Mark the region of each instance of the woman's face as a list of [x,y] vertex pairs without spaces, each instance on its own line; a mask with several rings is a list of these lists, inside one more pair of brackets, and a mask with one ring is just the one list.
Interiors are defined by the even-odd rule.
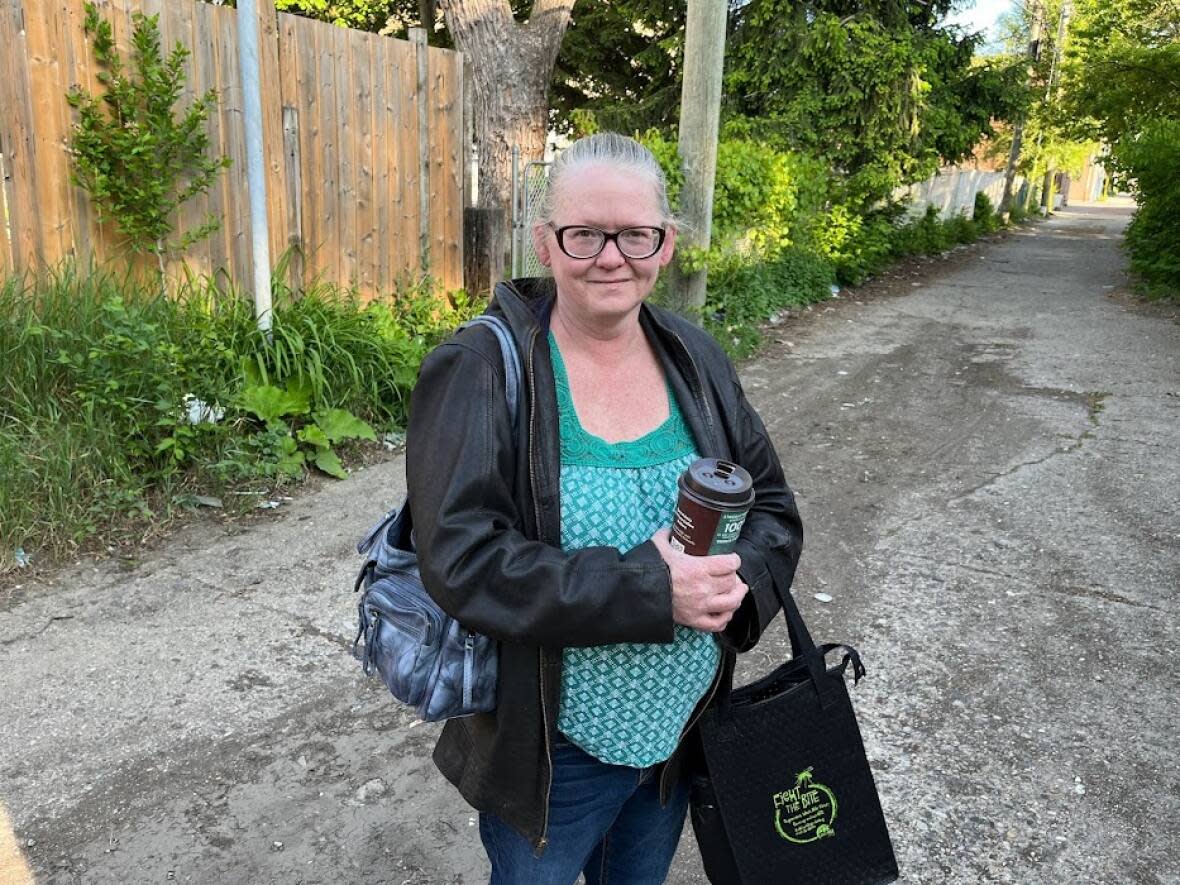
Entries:
[[662,246],[653,256],[641,259],[626,258],[620,251],[616,242],[608,241],[596,257],[584,259],[571,258],[559,248],[555,228],[571,225],[587,225],[612,233],[630,227],[665,227],[651,181],[634,172],[603,165],[584,167],[565,176],[555,197],[552,223],[534,227],[534,245],[540,261],[552,271],[563,310],[572,310],[590,322],[617,320],[636,310],[651,291],[661,268],[670,262],[674,251],[675,230],[669,226]]

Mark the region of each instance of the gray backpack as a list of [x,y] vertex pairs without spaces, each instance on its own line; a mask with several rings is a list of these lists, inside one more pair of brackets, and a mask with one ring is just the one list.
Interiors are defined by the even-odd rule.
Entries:
[[[414,545],[411,503],[408,498],[370,530],[356,548],[365,558],[354,588],[363,591],[358,606],[359,627],[352,648],[366,675],[378,674],[396,699],[415,708],[422,721],[438,721],[495,709],[498,666],[498,642],[466,628],[436,605],[422,584]],[[514,438],[519,439],[518,403],[522,374],[519,356],[511,330],[500,318],[483,314],[461,326],[485,325],[496,333],[505,367],[507,406],[512,417]]]

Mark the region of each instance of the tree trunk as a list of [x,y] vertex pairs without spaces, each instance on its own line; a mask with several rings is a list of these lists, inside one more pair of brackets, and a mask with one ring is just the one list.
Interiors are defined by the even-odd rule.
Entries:
[[1043,214],[1047,215],[1053,212],[1054,208],[1053,203],[1053,199],[1055,179],[1055,168],[1051,165],[1047,165],[1042,184],[1041,203]]
[[[1005,172],[1005,183],[998,213],[1006,222],[1009,216],[1012,200],[1012,191],[1017,167],[1021,154],[1026,112],[1021,112],[1013,128],[1013,139]],[[1028,5],[1031,15],[1029,42],[1026,55],[1028,62],[1026,78],[1031,89],[1035,73],[1035,65],[1040,53],[1041,10],[1040,3],[1035,0]]]
[[[574,0],[536,0],[527,23],[516,23],[507,0],[438,0],[456,45],[471,66],[474,91],[474,125],[479,167],[478,208],[502,210],[506,219],[511,217],[511,159],[513,146],[520,146],[523,161],[542,159],[548,125],[548,90],[552,73]],[[497,276],[504,265],[508,234],[506,226],[489,244],[493,271]]]
[[1024,123],[1023,117],[1014,124],[1010,153],[1006,166],[1003,192],[997,214],[1006,222],[1010,214],[1013,195],[1013,187],[1022,148]]
[[419,24],[427,32],[428,42],[430,37],[434,35],[436,23],[435,4],[435,0],[418,0]]

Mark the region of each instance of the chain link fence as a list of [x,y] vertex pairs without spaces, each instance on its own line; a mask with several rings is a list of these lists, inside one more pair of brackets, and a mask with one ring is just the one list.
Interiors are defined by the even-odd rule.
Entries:
[[522,163],[519,148],[513,148],[512,179],[511,274],[513,278],[541,276],[548,275],[548,270],[537,258],[532,245],[532,227],[540,211],[540,204],[545,192],[551,162],[533,161]]

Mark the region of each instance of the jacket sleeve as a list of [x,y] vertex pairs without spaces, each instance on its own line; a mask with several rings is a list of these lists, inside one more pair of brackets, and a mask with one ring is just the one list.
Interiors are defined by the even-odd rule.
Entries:
[[735,460],[752,474],[756,496],[735,549],[743,561],[738,573],[749,588],[749,594],[721,636],[724,644],[739,652],[752,648],[781,607],[776,587],[784,593],[789,593],[802,549],[803,528],[793,494],[787,484],[780,461],[761,419],[746,399],[736,372],[730,364],[729,377],[736,399],[736,412],[727,423]]
[[650,541],[624,554],[612,547],[595,547],[569,552],[525,536],[521,529],[525,522],[513,494],[517,457],[505,396],[502,364],[466,343],[454,340],[437,348],[425,359],[411,401],[406,460],[410,504],[423,583],[435,602],[466,627],[498,640],[550,647],[584,646],[628,642],[671,642],[674,636],[669,570]]

